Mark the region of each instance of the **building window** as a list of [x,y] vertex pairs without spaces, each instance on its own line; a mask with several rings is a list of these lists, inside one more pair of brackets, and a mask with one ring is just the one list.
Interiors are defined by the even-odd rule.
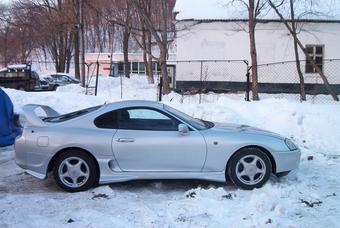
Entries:
[[322,45],[306,45],[306,50],[309,58],[306,57],[306,67],[305,72],[308,73],[315,73],[317,72],[315,68],[314,66],[313,68],[312,62],[308,59],[314,60],[316,65],[322,70],[323,70],[323,64],[324,46]]
[[119,62],[118,65],[118,73],[120,74],[124,74],[124,63],[123,62]]
[[132,73],[137,74],[138,74],[138,62],[132,62]]
[[139,65],[139,72],[140,74],[144,74],[145,72],[145,66],[144,62],[140,62]]

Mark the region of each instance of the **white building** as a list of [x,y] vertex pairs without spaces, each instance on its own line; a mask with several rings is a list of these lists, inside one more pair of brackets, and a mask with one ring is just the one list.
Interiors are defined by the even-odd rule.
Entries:
[[[177,57],[176,78],[176,90],[185,90],[202,85],[202,80],[209,84],[207,89],[219,89],[228,91],[244,89],[246,66],[243,61],[228,62],[215,60],[247,60],[250,64],[249,41],[249,36],[247,32],[247,20],[241,17],[232,19],[222,12],[229,12],[215,0],[205,1],[178,0],[175,9],[177,13]],[[299,24],[300,32],[298,36],[310,54],[323,69],[325,74],[332,84],[336,84],[337,89],[340,93],[340,61],[329,62],[328,59],[340,59],[340,19],[337,15],[332,18],[314,18],[300,19]],[[278,62],[295,61],[293,38],[280,20],[276,19],[274,15],[269,13],[266,18],[260,19],[256,27],[256,43],[258,58],[258,64],[266,64]],[[284,92],[284,88],[291,86],[292,90],[298,91],[298,76],[296,71],[295,62],[280,64],[259,67],[259,90],[265,92]],[[302,61],[301,69],[304,74],[307,92],[314,93],[322,83],[319,75],[315,74],[315,69]],[[198,6],[202,2],[201,8],[190,7],[190,1]],[[300,51],[300,60],[305,60],[305,55]],[[197,60],[213,60],[209,62],[194,62]],[[269,19],[270,15],[275,19]],[[340,4],[335,6],[340,8]]]
[[[124,57],[123,53],[85,53],[85,61],[88,67],[90,76],[94,73],[96,73],[96,63],[99,62],[99,75],[104,76],[116,76],[124,74]],[[138,74],[145,75],[145,67],[143,59],[143,53],[128,53],[129,61],[129,65],[130,73],[134,74]],[[160,67],[156,60],[153,64],[153,70],[155,75],[160,74]],[[170,52],[168,61],[168,65],[171,65],[175,59],[175,54],[171,53]]]

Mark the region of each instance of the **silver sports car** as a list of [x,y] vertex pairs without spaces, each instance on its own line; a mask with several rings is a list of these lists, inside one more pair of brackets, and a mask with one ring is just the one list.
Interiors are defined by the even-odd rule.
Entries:
[[[224,124],[212,122],[194,118],[162,103],[147,101],[123,101],[89,108],[67,114],[61,115],[48,106],[34,105],[27,105],[23,107],[25,123],[22,135],[16,139],[15,148],[16,163],[32,175],[41,179],[46,178],[48,173],[52,172],[57,184],[66,191],[74,192],[88,189],[94,185],[140,179],[202,179],[223,182],[230,180],[236,185],[244,189],[251,189],[261,187],[269,178],[272,173],[281,176],[298,167],[300,159],[300,151],[296,145],[288,139],[274,133],[244,125]],[[38,117],[36,108],[41,108],[46,113],[45,117]]]

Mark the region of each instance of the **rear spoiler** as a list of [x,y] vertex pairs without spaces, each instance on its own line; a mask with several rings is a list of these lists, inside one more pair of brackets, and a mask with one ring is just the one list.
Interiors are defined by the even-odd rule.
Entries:
[[25,117],[25,121],[26,121],[25,125],[29,127],[42,127],[46,126],[46,123],[35,113],[35,109],[40,108],[45,112],[47,117],[53,117],[61,115],[56,111],[50,107],[45,105],[31,104],[26,104],[28,105],[24,105],[22,109],[23,111],[23,116]]

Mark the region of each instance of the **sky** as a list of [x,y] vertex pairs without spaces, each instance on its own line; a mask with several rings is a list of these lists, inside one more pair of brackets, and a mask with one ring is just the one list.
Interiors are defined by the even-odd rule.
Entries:
[[[180,12],[177,16],[177,20],[190,19],[243,19],[247,18],[246,8],[241,1],[235,0],[232,4],[230,0],[176,0],[175,11]],[[340,20],[340,0],[324,0],[320,1],[310,0],[296,0],[295,6],[297,14],[300,18],[309,19],[335,19]],[[260,17],[264,19],[278,19],[277,15],[268,7],[263,13]],[[289,4],[285,4],[281,9],[284,15],[288,15],[287,13],[289,8]],[[317,12],[317,14],[309,15],[304,14],[307,8],[307,11]],[[314,2],[311,7],[310,2]]]

